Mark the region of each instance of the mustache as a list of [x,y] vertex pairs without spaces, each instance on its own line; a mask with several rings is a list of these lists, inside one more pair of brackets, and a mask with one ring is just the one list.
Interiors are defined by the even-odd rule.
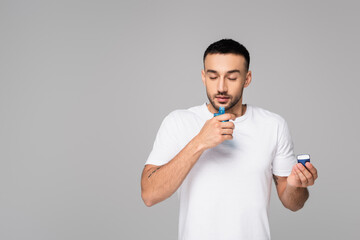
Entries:
[[230,95],[215,95],[216,99],[217,97],[226,98],[230,98]]

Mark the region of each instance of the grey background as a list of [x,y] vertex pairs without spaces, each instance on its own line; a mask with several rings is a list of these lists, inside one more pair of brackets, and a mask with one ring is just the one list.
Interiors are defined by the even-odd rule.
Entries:
[[148,209],[140,198],[140,175],[162,119],[173,110],[201,104],[207,100],[200,76],[203,53],[208,45],[222,38],[232,38],[244,44],[250,52],[253,82],[244,92],[244,102],[259,106],[282,115],[288,122],[295,146],[295,153],[310,153],[314,164],[319,169],[319,179],[310,189],[311,196],[303,209],[295,213],[283,208],[273,189],[270,214],[272,239],[359,239],[359,194],[358,175],[359,91],[359,4],[354,1],[262,1],[192,1],[186,2],[151,1],[0,1],[0,239],[177,239],[178,200],[176,195]]

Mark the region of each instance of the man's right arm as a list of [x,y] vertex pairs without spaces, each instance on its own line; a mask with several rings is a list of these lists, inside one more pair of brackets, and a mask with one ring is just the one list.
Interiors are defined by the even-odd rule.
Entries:
[[214,147],[224,141],[232,139],[232,133],[235,125],[231,122],[220,122],[222,121],[231,119],[235,120],[235,115],[231,114],[223,114],[206,121],[199,134],[194,137],[175,157],[167,163],[161,166],[151,165],[146,165],[144,168],[141,179],[141,192],[142,198],[146,206],[151,206],[168,198],[180,187],[183,181],[201,155],[206,149]]

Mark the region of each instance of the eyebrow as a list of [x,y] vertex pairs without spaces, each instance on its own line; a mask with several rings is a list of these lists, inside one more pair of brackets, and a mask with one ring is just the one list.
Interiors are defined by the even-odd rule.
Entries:
[[[240,74],[240,71],[236,69],[228,71],[227,70],[227,74],[229,74],[237,72]],[[217,74],[218,72],[214,70],[208,69],[210,70],[205,71],[208,73],[213,73]]]

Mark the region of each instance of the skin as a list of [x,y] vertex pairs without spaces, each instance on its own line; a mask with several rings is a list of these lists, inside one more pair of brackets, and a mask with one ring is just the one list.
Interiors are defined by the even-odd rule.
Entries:
[[[235,126],[233,122],[221,122],[225,120],[234,120],[238,117],[242,116],[246,111],[246,105],[242,105],[243,93],[244,88],[248,87],[251,82],[251,71],[246,70],[245,57],[233,54],[208,54],[205,59],[204,68],[201,72],[201,76],[210,102],[207,106],[211,113],[218,112],[219,106],[224,106],[226,110],[225,114],[214,117],[206,121],[199,133],[172,159],[166,164],[159,166],[147,164],[144,168],[141,179],[141,195],[146,206],[151,206],[168,198],[178,189],[189,172],[201,155],[205,150],[216,146],[226,140],[232,140],[233,130]],[[305,167],[300,163],[293,166],[291,174],[287,177],[273,176],[279,198],[285,207],[293,211],[301,209],[308,198],[309,194],[307,187],[313,185],[318,176],[316,168],[311,163],[307,163]],[[220,102],[219,97],[220,96],[229,98],[227,102]]]
[[[218,112],[220,106],[225,107],[227,113],[231,113],[238,117],[242,116],[246,110],[246,106],[242,105],[242,101],[243,89],[249,86],[252,78],[251,71],[247,71],[245,64],[245,59],[243,56],[232,54],[209,54],[206,56],[204,69],[201,72],[202,81],[206,88],[207,95],[210,102],[208,106],[209,111],[213,113]],[[219,96],[225,96],[230,98],[228,102],[224,103],[220,102],[216,97]]]

